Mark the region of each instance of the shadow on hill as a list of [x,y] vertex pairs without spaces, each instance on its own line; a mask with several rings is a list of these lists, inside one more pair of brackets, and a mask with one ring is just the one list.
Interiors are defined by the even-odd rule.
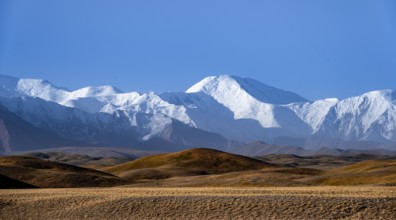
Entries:
[[0,174],[15,180],[39,187],[50,188],[81,187],[100,187],[121,185],[126,183],[125,181],[115,176],[100,171],[54,162],[34,158],[19,156],[8,156],[0,158]]
[[0,174],[0,189],[21,189],[34,188],[38,188],[35,186],[30,184],[17,180],[11,178],[4,175]]

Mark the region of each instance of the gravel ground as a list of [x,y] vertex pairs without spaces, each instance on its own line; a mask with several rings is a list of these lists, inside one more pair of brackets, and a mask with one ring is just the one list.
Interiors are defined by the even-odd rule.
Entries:
[[90,188],[68,189],[39,189],[17,190],[0,190],[0,219],[136,219],[396,219],[396,187],[279,187],[245,188],[145,188],[119,187],[117,188]]

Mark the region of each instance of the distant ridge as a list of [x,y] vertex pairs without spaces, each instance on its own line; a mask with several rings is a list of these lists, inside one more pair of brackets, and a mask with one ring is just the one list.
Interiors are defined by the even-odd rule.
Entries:
[[394,151],[383,149],[362,150],[356,149],[349,149],[329,148],[309,149],[305,149],[301,147],[293,146],[284,146],[274,145],[259,141],[250,143],[240,147],[231,148],[230,151],[237,154],[248,156],[260,156],[274,154],[288,154],[300,156],[324,155],[335,156],[354,156],[363,155],[396,156],[396,151]]
[[[33,127],[54,134],[47,137],[57,137],[66,141],[59,142],[63,147],[68,142],[73,142],[78,146],[127,147],[164,151],[173,151],[197,147],[202,147],[241,152],[247,151],[237,148],[256,141],[260,141],[277,146],[294,146],[314,151],[323,148],[370,150],[396,150],[396,91],[390,90],[371,91],[358,96],[340,100],[333,98],[310,101],[295,93],[272,87],[252,79],[226,75],[207,77],[194,85],[185,92],[170,92],[159,94],[152,92],[141,94],[137,92],[124,92],[112,86],[103,86],[87,87],[73,91],[58,87],[45,80],[37,79],[20,79],[8,76],[0,76],[0,106]],[[11,145],[2,144],[2,151],[13,151],[22,149],[31,150],[37,149],[37,144],[22,146],[11,142]],[[13,117],[9,114],[4,114],[2,120],[6,121]],[[5,144],[7,134],[3,128],[2,139]],[[19,134],[13,133],[9,138],[16,140]],[[41,142],[48,143],[45,137]]]

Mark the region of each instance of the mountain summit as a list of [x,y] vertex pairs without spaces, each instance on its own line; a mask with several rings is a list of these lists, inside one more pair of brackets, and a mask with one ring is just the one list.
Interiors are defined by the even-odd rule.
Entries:
[[[227,75],[221,75],[219,76],[213,76],[207,77],[202,80],[188,89],[185,93],[193,93],[202,92],[216,98],[221,99],[232,98],[241,100],[239,98],[245,99],[248,97],[255,99],[258,101],[271,104],[286,104],[302,102],[308,102],[308,100],[292,92],[286,91],[272,87],[253,79]],[[235,97],[236,93],[238,95]]]
[[[34,128],[42,134],[51,134],[51,140],[63,140],[59,143],[74,143],[81,145],[129,147],[170,151],[194,147],[207,147],[223,150],[232,149],[256,141],[263,141],[270,144],[291,145],[316,149],[322,147],[372,149],[382,148],[396,150],[396,92],[392,90],[373,91],[343,100],[333,99],[318,100],[311,102],[296,94],[266,85],[253,79],[224,75],[207,77],[191,87],[184,93],[171,92],[160,94],[152,92],[142,94],[135,92],[124,92],[112,86],[88,87],[72,91],[55,86],[46,80],[22,79],[6,76],[0,76],[0,108],[9,113],[0,115],[1,132],[1,148],[8,151],[38,146],[48,146],[51,141],[44,138],[36,139],[37,133]],[[22,136],[28,140],[36,140],[32,146],[26,146],[28,142],[17,140]],[[9,123],[16,121],[25,127],[19,129]],[[20,131],[33,131],[26,132],[21,136]]]

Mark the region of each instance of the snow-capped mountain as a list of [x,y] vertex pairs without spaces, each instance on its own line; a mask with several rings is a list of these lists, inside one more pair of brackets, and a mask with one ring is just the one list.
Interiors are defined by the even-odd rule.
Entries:
[[207,77],[184,92],[172,92],[157,94],[152,92],[141,94],[134,92],[124,92],[112,86],[88,87],[73,91],[55,86],[46,80],[30,79],[22,79],[6,76],[0,76],[0,105],[34,127],[50,131],[64,139],[86,143],[90,145],[111,146],[155,147],[160,146],[165,148],[206,147],[225,149],[256,141],[264,141],[270,143],[285,143],[312,148],[328,147],[355,148],[386,148],[396,150],[396,91],[389,90],[375,91],[343,100],[333,99],[316,100],[312,102],[294,93],[274,88],[252,79],[224,75]]
[[273,88],[254,80],[228,76],[217,76],[213,77],[208,77],[194,85],[185,92],[188,93],[203,93],[209,95],[232,112],[235,120],[242,119],[253,119],[260,123],[263,128],[280,127],[279,123],[276,121],[274,108],[276,104],[286,104],[298,102],[307,102],[307,100],[293,93]]
[[373,141],[379,143],[389,144],[391,149],[396,149],[395,140],[396,142],[396,91],[387,90],[369,92],[357,97],[350,98],[336,102],[323,119],[321,124],[311,138],[316,141],[312,143],[307,143],[308,146],[313,147],[322,141],[326,141],[333,140],[326,144],[328,145],[333,145],[340,141]]

